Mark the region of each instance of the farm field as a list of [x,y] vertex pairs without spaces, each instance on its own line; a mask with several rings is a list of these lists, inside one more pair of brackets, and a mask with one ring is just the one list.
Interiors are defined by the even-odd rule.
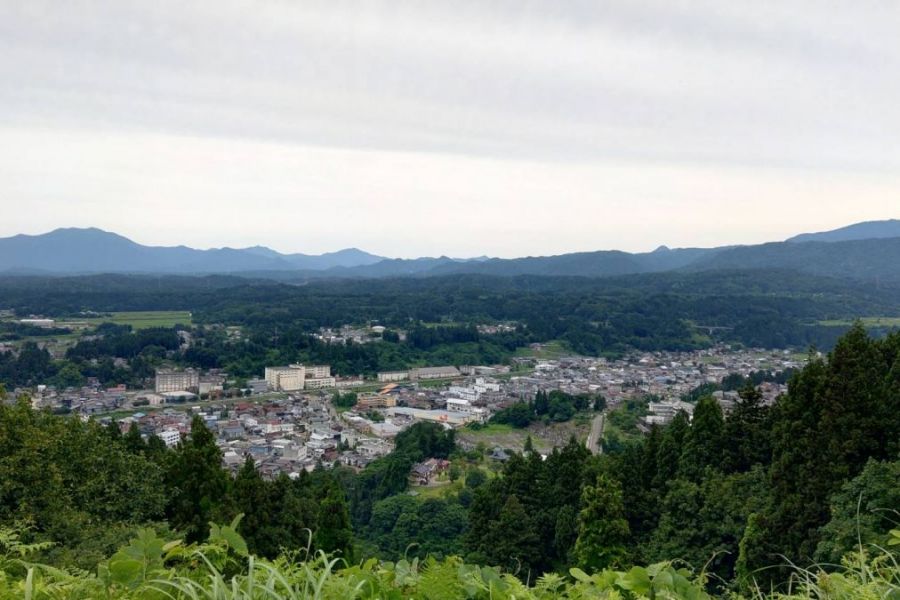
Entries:
[[[134,312],[115,312],[107,316],[76,320],[77,323],[86,323],[92,325],[108,322],[123,325],[129,325],[136,330],[154,327],[172,327],[177,324],[190,325],[192,321],[191,313],[187,311],[138,311]],[[60,322],[60,326],[66,326],[66,322]]]

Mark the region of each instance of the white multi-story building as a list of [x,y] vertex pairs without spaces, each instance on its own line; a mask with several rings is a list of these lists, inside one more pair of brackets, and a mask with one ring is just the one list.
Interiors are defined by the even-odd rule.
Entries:
[[462,413],[469,419],[476,420],[482,422],[486,419],[487,413],[483,408],[473,406],[472,403],[463,399],[451,398],[447,400],[447,413]]
[[270,389],[276,391],[297,391],[305,389],[313,389],[334,388],[337,380],[331,376],[330,365],[310,365],[292,364],[287,366],[271,367],[265,367],[265,379]]
[[295,364],[286,366],[268,367],[265,368],[265,379],[270,389],[274,391],[298,391],[304,389],[304,384],[306,377],[306,369],[303,365]]
[[155,391],[158,393],[186,391],[199,388],[199,372],[194,369],[189,368],[184,370],[166,369],[160,369],[156,371],[155,386]]
[[489,381],[484,378],[477,378],[475,382],[474,389],[480,394],[488,393],[490,392],[497,393],[501,391],[501,385],[497,382]]
[[178,444],[181,440],[181,434],[178,430],[172,429],[166,429],[158,434],[160,438],[165,444],[168,447],[172,447]]
[[475,402],[480,398],[480,393],[475,387],[454,386],[450,386],[448,391],[451,396],[465,400],[469,402]]
[[451,385],[448,390],[450,396],[463,399],[473,403],[479,401],[484,394],[497,393],[500,391],[500,384],[495,382],[490,382],[483,378],[477,378],[472,386]]

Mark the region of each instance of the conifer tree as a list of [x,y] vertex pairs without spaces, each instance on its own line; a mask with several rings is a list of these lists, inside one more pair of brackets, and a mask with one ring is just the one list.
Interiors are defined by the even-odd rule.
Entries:
[[739,391],[739,400],[726,419],[724,436],[727,443],[724,447],[723,461],[725,472],[743,472],[758,464],[767,465],[771,459],[771,438],[769,422],[769,408],[762,403],[762,394],[749,381],[746,386]]
[[709,395],[699,400],[694,411],[689,430],[684,442],[684,446],[680,460],[679,471],[681,475],[697,481],[701,478],[706,467],[712,466],[721,467],[724,444],[724,420],[721,408],[717,401]]
[[143,454],[146,450],[146,445],[140,433],[137,423],[133,422],[123,439],[126,448],[134,454]]
[[518,568],[526,571],[531,570],[540,559],[541,538],[534,529],[532,520],[517,496],[514,494],[509,496],[499,513],[498,519],[491,525],[490,542],[493,547],[488,555],[495,563],[514,570]]
[[209,522],[223,519],[223,505],[229,490],[230,478],[221,466],[221,454],[212,433],[199,416],[195,416],[192,422],[190,437],[178,446],[171,459],[166,475],[167,485],[171,494],[167,512],[171,526],[184,531],[187,542],[201,541],[208,536]]
[[252,459],[249,455],[236,475],[231,489],[232,497],[232,506],[235,511],[244,515],[239,526],[239,530],[252,552],[271,558],[277,555],[278,547],[270,548],[266,539],[266,529],[269,522],[274,516],[269,502],[268,485],[262,478]]
[[679,472],[679,465],[684,443],[689,431],[690,426],[687,414],[683,411],[678,411],[672,421],[665,429],[659,443],[656,463],[657,471],[653,481],[653,488],[664,494],[667,483],[677,478]]
[[352,543],[352,531],[347,504],[342,492],[335,484],[329,487],[326,495],[320,504],[314,538],[316,549],[331,553],[337,553],[349,563],[353,562]]
[[624,517],[624,511],[621,488],[618,482],[605,475],[599,475],[595,485],[584,487],[581,500],[582,507],[579,517],[579,528],[574,552],[579,566],[589,572],[595,572],[610,567],[622,566],[627,554],[626,550],[630,533],[628,523]]

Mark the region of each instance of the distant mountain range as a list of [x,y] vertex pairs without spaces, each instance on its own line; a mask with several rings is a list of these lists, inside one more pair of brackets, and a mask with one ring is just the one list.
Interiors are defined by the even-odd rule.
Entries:
[[69,274],[78,273],[234,273],[259,270],[322,270],[341,267],[365,266],[380,262],[385,259],[354,248],[319,255],[283,254],[262,246],[239,249],[227,248],[200,250],[185,246],[167,247],[144,246],[117,234],[94,228],[66,228],[39,235],[19,235],[0,239],[0,271],[36,272]]
[[603,277],[684,270],[788,269],[811,274],[864,279],[900,281],[900,219],[860,223],[827,232],[801,234],[785,241],[757,245],[670,249],[664,246],[648,253],[630,253],[614,250],[507,259],[481,257],[474,259],[434,258],[390,259],[352,248],[319,255],[283,254],[262,246],[197,250],[186,246],[168,247],[143,246],[119,235],[97,229],[60,229],[41,235],[19,235],[0,239],[0,273],[17,274],[155,273],[184,274],[228,273],[285,280],[300,280],[314,278],[345,278],[420,277],[470,273],[497,276],[536,275]]

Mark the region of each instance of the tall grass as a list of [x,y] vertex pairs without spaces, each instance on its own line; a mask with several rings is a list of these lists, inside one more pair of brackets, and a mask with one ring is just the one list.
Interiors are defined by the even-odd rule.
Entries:
[[[494,569],[468,564],[456,557],[383,563],[373,559],[357,565],[347,565],[343,560],[320,553],[297,560],[287,555],[271,562],[244,553],[239,540],[226,541],[231,533],[203,545],[184,546],[177,542],[162,544],[144,531],[135,542],[98,567],[96,573],[68,572],[28,562],[27,557],[35,548],[23,545],[13,533],[0,531],[0,599],[53,600],[300,600],[391,599],[412,598],[433,600],[474,599],[499,600],[601,599],[706,600],[711,597],[706,590],[706,576],[667,562],[623,571],[606,570],[592,575],[573,568],[568,575],[548,574],[541,577],[530,587],[514,576]],[[847,556],[841,565],[830,568],[794,568],[790,585],[780,592],[754,588],[743,594],[728,592],[728,598],[755,600],[900,600],[900,566],[897,554],[886,547],[873,546]],[[900,545],[900,531],[894,537]]]

